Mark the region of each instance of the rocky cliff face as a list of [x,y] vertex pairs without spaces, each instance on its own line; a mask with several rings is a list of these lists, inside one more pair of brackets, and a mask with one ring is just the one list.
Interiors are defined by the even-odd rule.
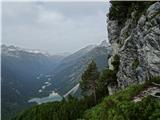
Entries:
[[135,13],[139,11],[132,11],[130,16],[132,17],[126,19],[125,23],[123,25],[119,25],[117,20],[108,20],[108,37],[111,44],[113,50],[112,55],[112,56],[109,60],[109,69],[113,69],[111,62],[112,61],[115,54],[118,54],[120,58],[120,62],[119,69],[117,75],[118,88],[123,88],[131,84],[142,83],[151,77],[160,75],[160,2],[155,2],[155,3],[149,6],[140,16],[136,21],[136,17],[137,17]]

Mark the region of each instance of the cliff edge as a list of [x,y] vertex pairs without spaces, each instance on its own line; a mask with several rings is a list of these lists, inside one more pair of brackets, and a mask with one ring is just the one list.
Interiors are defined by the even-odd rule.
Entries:
[[[112,49],[112,55],[109,60],[109,68],[113,70],[113,67],[111,63],[113,61],[113,57],[117,54],[120,58],[120,62],[119,69],[117,73],[117,82],[118,84],[116,86],[121,89],[125,88],[126,87],[131,84],[144,83],[144,81],[156,76],[160,76],[160,2],[136,2],[124,2],[113,2],[111,7],[110,10],[109,17],[107,21],[108,23],[108,36]],[[120,9],[122,12],[124,5],[127,12],[127,13],[121,15]],[[144,6],[142,10],[141,6],[144,5]],[[120,19],[119,17],[124,17]],[[115,6],[118,5],[118,7]],[[113,88],[115,88],[114,85]]]

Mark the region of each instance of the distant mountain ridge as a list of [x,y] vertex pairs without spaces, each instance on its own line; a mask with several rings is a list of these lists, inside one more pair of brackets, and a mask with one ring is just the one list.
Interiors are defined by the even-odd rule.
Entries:
[[7,45],[3,44],[1,47],[3,52],[1,53],[6,54],[8,53],[9,56],[9,52],[11,56],[11,52],[13,54],[15,52],[22,52],[23,51],[24,52],[36,54],[42,54],[48,56],[49,56],[49,53],[38,50],[34,50],[21,48],[13,45]]

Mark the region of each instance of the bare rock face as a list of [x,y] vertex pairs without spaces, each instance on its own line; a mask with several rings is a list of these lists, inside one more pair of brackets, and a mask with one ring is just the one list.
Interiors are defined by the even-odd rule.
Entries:
[[156,2],[149,7],[144,14],[143,13],[137,22],[135,20],[135,12],[132,12],[131,17],[132,18],[127,19],[124,25],[123,26],[119,26],[117,21],[115,20],[108,20],[108,37],[111,44],[112,50],[113,48],[112,56],[109,61],[109,66],[111,70],[112,68],[111,62],[112,60],[114,55],[117,54],[120,56],[120,61],[119,70],[117,74],[117,78],[118,86],[119,88],[123,88],[131,84],[143,83],[144,81],[149,79],[151,77],[160,75],[160,2]]

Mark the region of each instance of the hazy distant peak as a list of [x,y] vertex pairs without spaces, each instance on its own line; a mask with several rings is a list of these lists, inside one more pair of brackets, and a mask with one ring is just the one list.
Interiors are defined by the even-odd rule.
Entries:
[[34,50],[21,48],[13,45],[6,46],[8,45],[2,45],[1,48],[3,53],[17,52],[23,51],[24,52],[35,54],[42,54],[47,56],[51,56],[46,52],[45,52],[38,50]]
[[96,45],[89,45],[84,48],[85,51],[89,51],[96,47]]
[[53,56],[57,55],[61,56],[66,57],[72,54],[73,53],[65,52],[60,52],[62,53],[57,53]]
[[105,40],[103,40],[100,44],[99,46],[102,47],[109,47],[109,43]]

